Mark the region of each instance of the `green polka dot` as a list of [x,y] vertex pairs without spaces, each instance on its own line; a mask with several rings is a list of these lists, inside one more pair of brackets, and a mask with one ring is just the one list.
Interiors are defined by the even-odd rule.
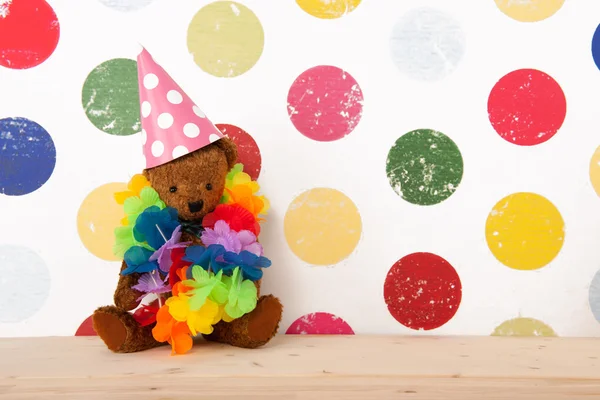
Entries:
[[463,173],[463,159],[457,146],[450,138],[440,132],[428,129],[419,129],[407,133],[399,138],[389,151],[386,166],[387,177],[391,186],[395,192],[405,200],[413,204],[422,205],[431,205],[441,203],[454,193],[461,181]]
[[97,66],[88,76],[83,86],[82,93],[82,105],[88,118],[94,126],[106,133],[114,135],[125,136],[137,133],[141,131],[140,113],[139,92],[137,72],[137,64],[134,60],[126,59],[111,59]]

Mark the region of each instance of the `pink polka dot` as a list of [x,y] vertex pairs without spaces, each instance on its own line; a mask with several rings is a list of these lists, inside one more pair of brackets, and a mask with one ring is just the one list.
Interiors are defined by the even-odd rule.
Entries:
[[342,319],[332,314],[322,312],[318,312],[305,315],[293,322],[286,332],[286,334],[297,334],[320,335],[354,335],[354,332],[350,326]]
[[303,72],[293,83],[288,93],[288,113],[292,123],[298,131],[307,137],[314,140],[324,142],[339,140],[353,131],[361,119],[363,106],[363,94],[357,82],[348,72],[333,66],[317,66]]
[[93,326],[92,315],[82,322],[82,323],[77,330],[75,334],[75,336],[97,336],[97,334],[93,328]]

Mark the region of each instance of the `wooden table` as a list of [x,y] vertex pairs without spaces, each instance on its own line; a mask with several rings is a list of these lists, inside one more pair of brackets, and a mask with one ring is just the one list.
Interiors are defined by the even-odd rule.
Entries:
[[9,339],[0,340],[0,399],[78,400],[165,399],[173,400],[212,399],[258,400],[281,399],[341,399],[348,400],[387,399],[469,400],[506,399],[555,400],[600,399],[600,339],[485,337],[454,337],[340,336],[279,336],[266,347],[253,351],[200,342],[185,356],[171,356],[168,346],[137,354],[113,354],[106,349],[97,337]]

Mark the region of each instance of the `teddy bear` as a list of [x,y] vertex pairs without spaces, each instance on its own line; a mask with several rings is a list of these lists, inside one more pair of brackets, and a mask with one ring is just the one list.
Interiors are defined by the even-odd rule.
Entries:
[[[260,218],[236,233],[234,228],[244,216],[252,220],[265,205],[263,201],[243,190],[236,201],[235,194],[225,186],[241,176],[236,145],[219,131],[144,48],[138,57],[140,100],[146,168],[129,183],[134,190],[121,199],[120,203],[135,204],[145,197],[150,202],[144,210],[130,211],[121,228],[137,245],[120,251],[124,257],[114,298],[114,305],[99,307],[92,316],[94,330],[112,352],[129,353],[147,350],[170,342],[176,353],[184,353],[190,348],[192,339],[200,333],[207,340],[244,348],[256,348],[266,344],[276,335],[284,308],[278,298],[272,295],[260,295],[263,268],[271,263],[257,251]],[[225,251],[228,243],[210,238],[224,229],[218,216],[227,210],[240,211],[229,219],[230,233],[249,236],[256,241],[246,243],[247,251],[241,249],[239,242],[237,252]],[[226,302],[238,301],[237,295],[227,294],[227,287],[235,293],[236,286],[244,288],[255,296],[254,302],[241,311]],[[137,243],[143,227],[156,228],[155,236],[165,243],[159,248],[147,234],[147,242]],[[149,304],[139,306],[150,278],[159,297]],[[210,249],[222,250],[215,256],[205,258],[207,267],[199,260]],[[235,266],[248,264],[240,255],[257,262],[253,268],[243,270]],[[185,301],[199,297],[196,315]],[[245,188],[255,188],[255,182],[249,182],[246,175]],[[196,285],[196,293],[192,297],[188,291]],[[142,255],[146,255],[142,262],[133,261]],[[169,123],[165,123],[165,113],[170,115]],[[186,334],[175,333],[180,327]],[[127,195],[135,200],[127,203]]]

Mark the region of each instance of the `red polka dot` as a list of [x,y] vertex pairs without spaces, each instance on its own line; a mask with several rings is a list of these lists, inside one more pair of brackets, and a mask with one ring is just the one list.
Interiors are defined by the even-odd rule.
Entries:
[[491,91],[488,101],[488,107],[489,119],[496,132],[505,140],[511,143],[522,146],[530,146],[544,143],[553,137],[561,127],[566,116],[566,98],[559,84],[551,77],[545,73],[534,69],[521,69],[509,73],[499,80]]
[[350,326],[342,319],[332,314],[320,312],[308,314],[300,318],[293,322],[286,332],[286,334],[297,334],[320,335],[325,335],[329,334],[336,335],[354,335],[354,332]]
[[225,124],[216,124],[217,128],[225,135],[231,139],[236,145],[238,149],[238,161],[244,165],[244,171],[250,175],[253,180],[257,180],[260,174],[262,162],[260,150],[257,144],[250,134],[235,125]]
[[34,67],[44,62],[55,50],[59,41],[60,29],[58,19],[51,6],[45,0],[13,0],[0,5],[0,65],[14,69],[25,69]]
[[454,268],[444,259],[434,254],[428,253],[414,253],[406,256],[395,263],[389,271],[384,284],[384,298],[389,311],[396,320],[406,327],[416,330],[429,330],[438,328],[450,320],[456,313],[460,304],[462,296],[462,288],[460,279]]
[[333,66],[318,66],[307,70],[294,81],[288,93],[288,113],[292,123],[299,132],[311,139],[324,142],[334,141],[342,138],[353,131],[361,119],[363,106],[363,94],[356,80],[347,72]]
[[92,316],[90,316],[80,325],[75,334],[75,336],[97,336],[97,334],[93,328],[93,325]]

